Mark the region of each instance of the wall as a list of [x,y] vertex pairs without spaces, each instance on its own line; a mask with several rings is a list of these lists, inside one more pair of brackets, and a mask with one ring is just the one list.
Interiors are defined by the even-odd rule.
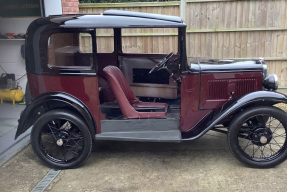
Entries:
[[[148,3],[134,3],[80,4],[80,13],[89,13],[102,12],[109,9],[114,9],[162,14],[178,16],[185,15],[185,21],[187,25],[187,53],[189,57],[222,58],[241,58],[246,59],[264,57],[269,69],[269,73],[274,73],[278,75],[280,87],[287,88],[287,4],[286,0],[242,0],[238,1],[234,0],[181,0],[185,3],[182,10],[186,10],[185,14],[180,14],[180,2]],[[175,33],[167,33],[164,35],[156,32],[150,33],[146,33],[135,30],[130,30],[124,37],[130,39],[130,44],[125,47],[137,47],[142,46],[145,38],[140,38],[143,36],[156,37],[158,42],[166,42],[170,42],[169,48],[173,46],[173,40]],[[99,34],[99,40],[105,43],[111,34]],[[154,46],[162,47],[159,43]],[[147,50],[153,49],[153,47],[148,47]]]
[[[0,39],[0,64],[4,69],[7,73],[14,73],[16,78],[17,79],[21,77],[26,74],[25,67],[25,60],[21,57],[20,48],[21,50],[21,45],[25,43],[25,41],[23,40],[6,40]],[[0,18],[0,32],[1,34],[10,33],[16,33],[14,34],[24,33],[25,35],[28,25],[35,19],[34,17],[32,18]],[[26,76],[25,76],[18,81],[19,84],[23,89],[24,92],[25,90],[27,80]],[[0,74],[5,73],[1,67],[0,68]]]
[[43,0],[44,6],[44,10],[45,16],[54,15],[58,15],[62,14],[62,0]]
[[69,14],[78,13],[79,11],[79,5],[78,7],[79,3],[78,0],[62,0],[62,10],[63,14]]
[[187,48],[189,56],[197,57],[218,58],[255,58],[264,57],[269,68],[270,73],[274,73],[278,75],[280,87],[287,87],[287,11],[287,0],[270,0],[266,1],[254,0],[247,1],[247,0],[236,1],[226,0],[212,0],[206,1],[200,0],[196,1],[187,0],[186,9],[186,22],[188,27],[187,34]]

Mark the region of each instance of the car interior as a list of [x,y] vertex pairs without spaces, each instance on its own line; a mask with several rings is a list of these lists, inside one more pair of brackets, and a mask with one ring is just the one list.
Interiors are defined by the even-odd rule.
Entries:
[[[141,50],[128,50],[124,48],[125,42],[123,35],[120,42],[117,38],[116,36],[114,44],[115,50],[111,53],[97,53],[98,65],[98,72],[100,80],[99,85],[102,89],[100,95],[104,95],[101,98],[101,110],[107,119],[122,119],[145,118],[166,118],[175,114],[171,111],[178,110],[174,113],[179,115],[180,103],[180,88],[177,82],[172,78],[171,73],[178,73],[177,69],[174,70],[168,69],[167,65],[174,65],[178,66],[177,60],[178,56],[177,54],[172,54],[169,60],[162,69],[155,67],[169,56],[169,52],[165,53],[156,52],[156,53],[147,52],[141,53]],[[110,100],[109,95],[114,95],[114,100]],[[174,48],[178,49],[176,45],[171,51],[178,52]],[[97,42],[101,41],[99,37],[97,35]],[[123,45],[117,45],[116,42],[119,42]],[[155,69],[151,72],[154,67]],[[98,45],[98,50],[100,49]]]
[[[96,41],[97,51],[96,58],[98,65],[98,75],[100,102],[100,108],[106,119],[122,119],[145,118],[167,118],[167,115],[172,116],[179,114],[180,104],[180,82],[178,73],[179,69],[178,48],[177,35],[175,40],[176,44],[173,48],[167,48],[160,50],[147,50],[138,45],[127,46],[129,40],[121,33],[126,29],[96,29]],[[49,67],[80,68],[91,67],[93,63],[93,54],[91,33],[56,33],[51,35],[48,40],[49,62]],[[149,37],[144,37],[143,41],[148,40]]]

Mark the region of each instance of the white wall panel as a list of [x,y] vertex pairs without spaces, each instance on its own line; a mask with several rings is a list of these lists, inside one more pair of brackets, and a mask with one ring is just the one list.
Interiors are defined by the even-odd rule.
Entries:
[[57,15],[62,14],[62,4],[61,0],[44,0],[45,16],[53,15]]
[[[6,72],[9,73],[14,73],[17,80],[19,78],[26,73],[25,66],[25,61],[21,56],[21,45],[25,43],[25,41],[23,40],[2,40],[0,39],[0,75],[4,72],[2,68],[1,67],[3,67]],[[17,34],[22,33],[26,33],[26,31],[29,25],[33,20],[37,19],[36,17],[33,17],[29,18],[0,18],[0,34],[13,33]],[[18,81],[19,84],[23,89],[24,92],[25,90],[27,80],[26,75],[25,77]]]

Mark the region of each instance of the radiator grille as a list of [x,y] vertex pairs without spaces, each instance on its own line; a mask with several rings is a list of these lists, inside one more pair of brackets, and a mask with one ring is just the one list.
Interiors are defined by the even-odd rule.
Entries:
[[[254,79],[231,79],[227,80],[209,80],[208,83],[208,100],[228,99],[229,99],[230,93],[234,91],[233,98],[236,97],[238,97],[247,93],[252,92],[256,90],[256,80]],[[228,89],[230,88],[228,86],[232,84],[234,85],[230,87],[235,87],[233,88]]]
[[234,97],[237,97],[253,91],[256,90],[256,80],[254,79],[236,79],[234,80],[236,84],[235,89]]
[[208,95],[208,100],[226,99],[228,98],[228,80],[211,80],[209,81],[208,82],[208,86],[209,90]]

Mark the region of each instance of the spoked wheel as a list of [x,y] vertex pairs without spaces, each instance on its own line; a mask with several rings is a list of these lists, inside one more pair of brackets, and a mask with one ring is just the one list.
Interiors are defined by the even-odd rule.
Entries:
[[92,140],[91,135],[85,123],[76,115],[68,111],[60,110],[54,110],[46,113],[41,116],[36,122],[33,127],[31,134],[31,138],[32,146],[35,152],[39,157],[42,160],[52,168],[61,169],[74,168],[80,166],[89,156],[91,152],[92,148]]
[[243,112],[232,122],[229,128],[228,135],[228,141],[229,147],[232,152],[237,159],[247,165],[253,167],[262,168],[266,168],[273,167],[281,163],[286,159],[287,155],[287,144],[286,140],[287,126],[287,116],[285,112],[277,108],[273,107],[259,107],[257,108],[253,108]]

